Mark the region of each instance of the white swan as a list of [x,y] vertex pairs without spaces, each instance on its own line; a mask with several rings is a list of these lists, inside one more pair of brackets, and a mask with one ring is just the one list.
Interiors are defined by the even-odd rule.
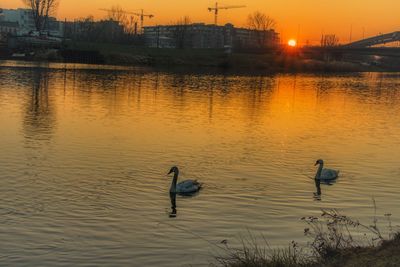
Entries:
[[321,180],[325,181],[334,180],[338,177],[339,173],[339,171],[330,169],[323,168],[324,164],[324,160],[320,159],[316,161],[315,166],[318,165],[319,165],[315,178],[315,180]]
[[200,190],[202,185],[201,183],[200,183],[196,180],[186,180],[181,182],[177,184],[178,177],[179,173],[179,168],[175,166],[170,169],[170,170],[168,174],[174,173],[174,175],[170,189],[170,193],[185,194],[192,194]]

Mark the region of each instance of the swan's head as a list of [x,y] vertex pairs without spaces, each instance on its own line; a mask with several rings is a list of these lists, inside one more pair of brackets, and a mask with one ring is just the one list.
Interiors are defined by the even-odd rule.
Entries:
[[179,173],[178,167],[174,166],[173,166],[168,173],[168,175],[172,173],[176,173],[174,174]]
[[314,166],[319,165],[323,165],[323,163],[324,163],[322,159],[318,159],[320,160],[317,160]]

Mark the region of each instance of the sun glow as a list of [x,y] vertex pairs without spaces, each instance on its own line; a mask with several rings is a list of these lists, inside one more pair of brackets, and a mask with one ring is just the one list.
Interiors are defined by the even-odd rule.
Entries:
[[288,45],[291,47],[296,47],[297,45],[297,41],[293,39],[291,39],[288,41]]

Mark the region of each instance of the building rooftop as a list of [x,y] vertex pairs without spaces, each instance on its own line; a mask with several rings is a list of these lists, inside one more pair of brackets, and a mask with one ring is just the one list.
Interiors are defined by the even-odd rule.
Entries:
[[197,23],[192,23],[184,25],[183,24],[179,24],[161,25],[145,26],[142,28],[146,28],[163,27],[168,27],[185,26],[198,26],[215,27],[234,27],[234,25],[230,23],[228,23],[224,25],[207,24],[203,22],[195,22]]

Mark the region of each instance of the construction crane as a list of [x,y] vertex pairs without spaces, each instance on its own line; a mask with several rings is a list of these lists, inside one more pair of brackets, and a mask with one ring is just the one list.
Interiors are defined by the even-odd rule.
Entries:
[[[155,16],[151,14],[144,14],[144,10],[142,9],[141,8],[140,13],[136,12],[120,11],[121,12],[125,14],[129,14],[139,16],[140,18],[140,23],[141,31],[143,34],[144,19],[145,17],[152,18]],[[113,10],[111,9],[107,9],[101,8],[100,10],[108,12],[113,12]]]
[[246,7],[245,5],[241,5],[223,6],[219,6],[217,1],[215,4],[215,7],[209,7],[208,10],[210,12],[214,11],[215,16],[214,19],[214,24],[217,25],[218,20],[218,16],[219,10],[225,10],[237,8],[242,8]]
[[154,15],[150,14],[144,14],[144,10],[142,9],[141,8],[141,13],[134,13],[135,15],[140,16],[141,26],[141,30],[143,34],[144,17],[146,17],[150,18],[150,19],[154,17]]

